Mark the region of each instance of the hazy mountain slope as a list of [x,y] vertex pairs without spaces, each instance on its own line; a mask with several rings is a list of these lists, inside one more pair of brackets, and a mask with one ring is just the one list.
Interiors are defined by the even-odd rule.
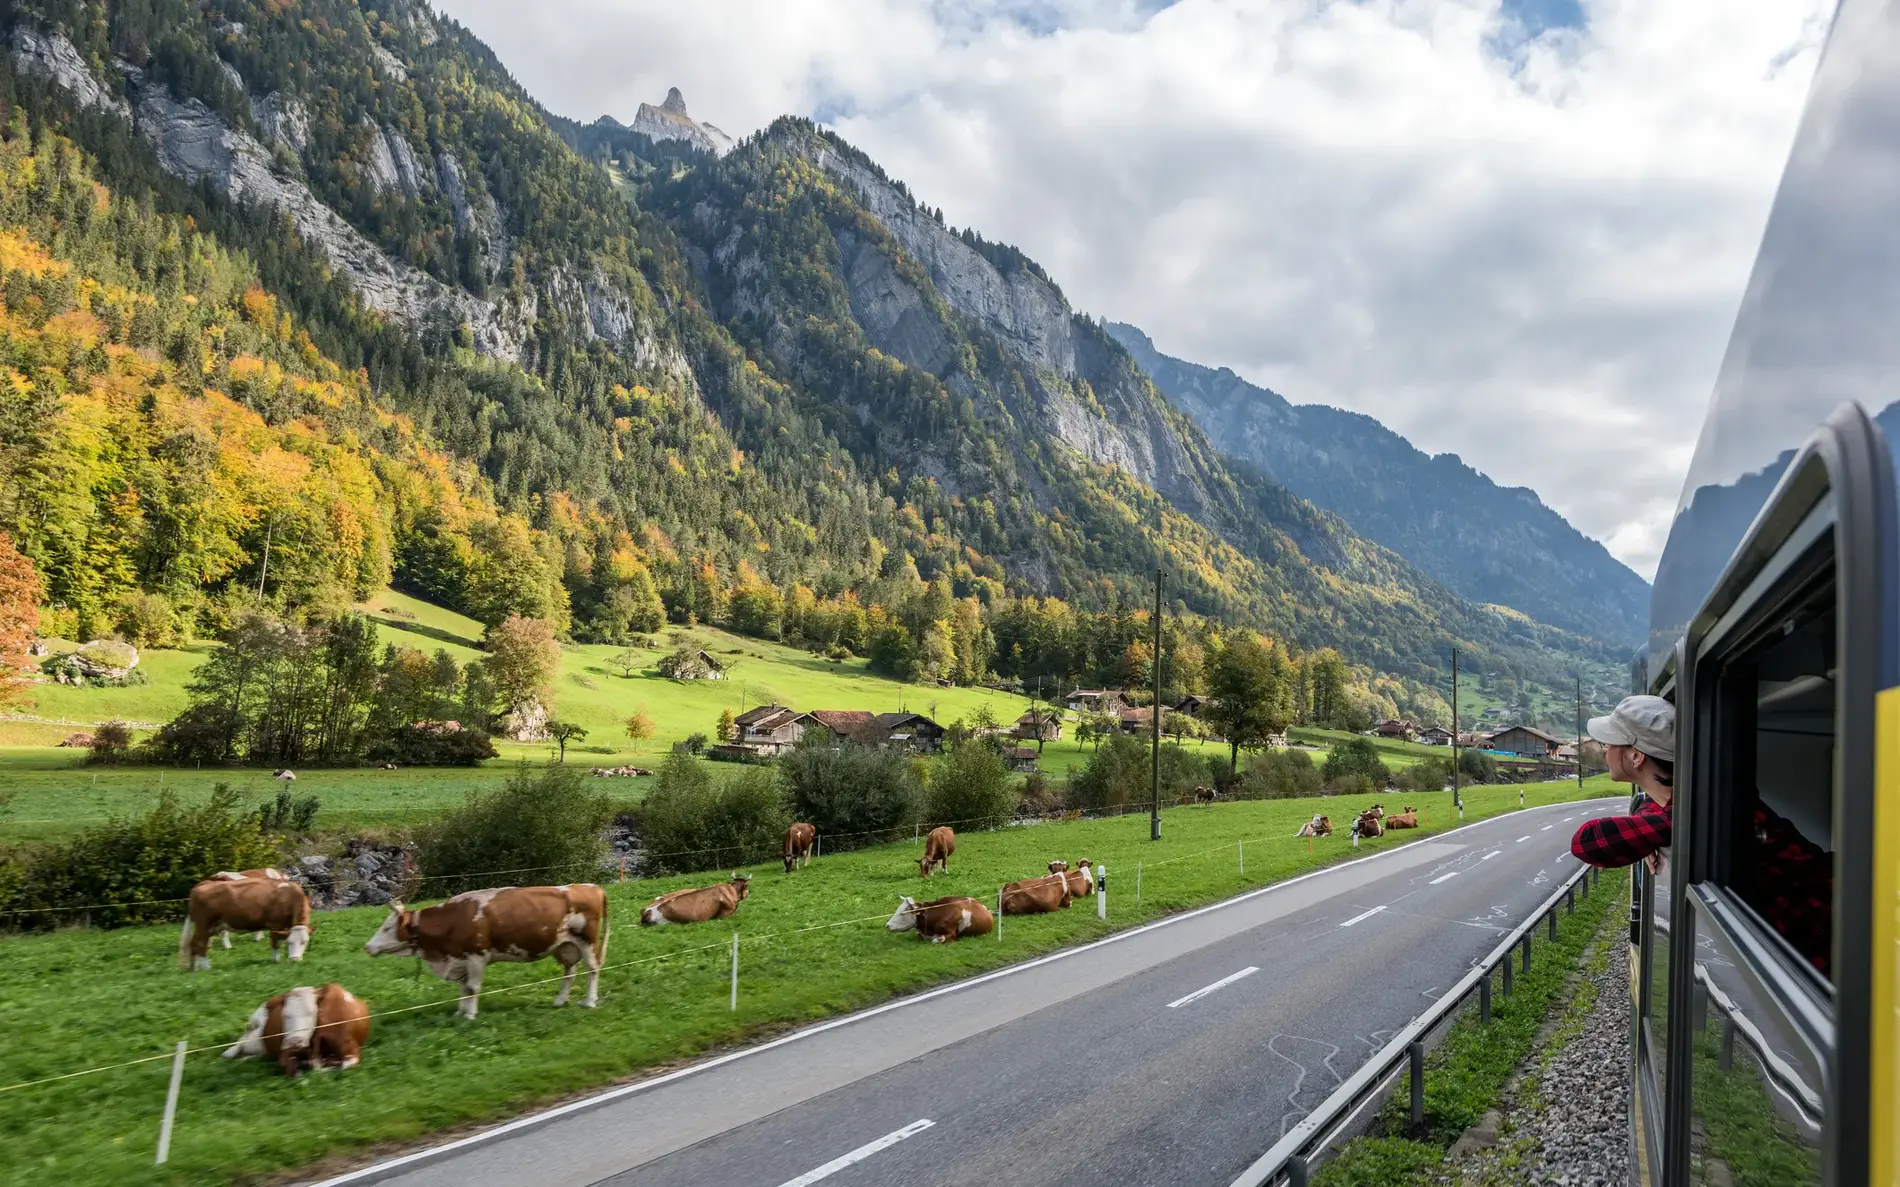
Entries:
[[1546,623],[1622,646],[1635,647],[1647,627],[1650,585],[1548,507],[1528,488],[1502,488],[1452,454],[1428,455],[1371,417],[1320,405],[1294,405],[1273,391],[1247,382],[1226,368],[1214,369],[1159,353],[1145,334],[1133,326],[1111,322],[1107,331],[1128,350],[1171,400],[1190,413],[1219,449],[1257,464],[1297,493],[1344,517],[1356,531],[1402,555],[1466,599],[1511,607]]

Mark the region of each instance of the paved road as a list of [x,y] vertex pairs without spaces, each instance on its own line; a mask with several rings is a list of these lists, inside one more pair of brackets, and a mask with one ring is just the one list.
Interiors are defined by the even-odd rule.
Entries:
[[328,1181],[427,1187],[513,1185],[647,1187],[864,1187],[875,1184],[1226,1184],[1531,911],[1575,866],[1567,841],[1578,820],[1621,799],[1529,810],[1347,864],[1096,944],[879,1008],[613,1095],[604,1102],[400,1165],[387,1165]]

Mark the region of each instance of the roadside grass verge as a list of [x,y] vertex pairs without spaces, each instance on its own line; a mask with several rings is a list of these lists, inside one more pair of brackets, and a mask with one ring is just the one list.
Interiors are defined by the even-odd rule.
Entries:
[[1494,984],[1491,1024],[1479,1023],[1475,998],[1426,1060],[1423,1131],[1411,1132],[1409,1075],[1404,1076],[1380,1113],[1369,1135],[1351,1140],[1313,1178],[1314,1187],[1419,1187],[1436,1182],[1446,1151],[1488,1110],[1497,1106],[1510,1079],[1530,1053],[1561,992],[1592,942],[1604,936],[1615,943],[1615,925],[1628,909],[1628,871],[1607,871],[1573,914],[1559,913],[1558,939],[1553,944],[1542,929],[1533,937],[1532,970],[1526,975],[1514,964],[1513,993],[1504,997],[1501,982]]
[[[638,908],[660,891],[715,880],[711,874],[608,885],[613,929],[598,1011],[551,1009],[553,963],[491,967],[479,1019],[470,1025],[453,1016],[454,990],[407,960],[367,958],[360,948],[385,915],[377,907],[319,914],[308,958],[298,967],[270,964],[266,947],[240,938],[232,951],[212,948],[213,972],[188,975],[178,969],[176,925],[0,937],[0,1131],[0,1181],[89,1184],[244,1182],[336,1154],[356,1154],[452,1126],[489,1121],[659,1065],[1015,962],[1321,867],[1446,831],[1456,824],[1447,793],[1414,798],[1429,809],[1429,827],[1352,847],[1343,835],[1308,844],[1291,835],[1317,808],[1339,819],[1361,805],[1358,799],[1285,800],[1166,809],[1163,842],[1149,843],[1142,815],[963,834],[947,875],[919,880],[911,842],[828,855],[790,876],[773,864],[752,867],[754,891],[732,922],[647,929],[635,925]],[[377,1017],[360,1069],[286,1082],[264,1063],[217,1060],[263,998],[296,985],[340,981],[388,1017]],[[1053,857],[1104,861],[1111,872],[1109,921],[1096,920],[1092,902],[1049,916],[1008,918],[996,936],[936,946],[882,928],[900,894],[993,897],[1000,882],[1037,873]],[[174,1042],[212,1048],[188,1058],[169,1164],[150,1165]],[[1468,821],[1517,809],[1516,786],[1470,791]],[[741,941],[739,1010],[728,1013],[729,943],[736,926]],[[149,1063],[13,1090],[8,1085],[153,1056]],[[1531,806],[1576,799],[1574,784],[1528,787]],[[1140,907],[1135,906],[1136,862],[1142,863]],[[1247,840],[1243,877],[1236,842]],[[1609,793],[1600,781],[1583,794]]]

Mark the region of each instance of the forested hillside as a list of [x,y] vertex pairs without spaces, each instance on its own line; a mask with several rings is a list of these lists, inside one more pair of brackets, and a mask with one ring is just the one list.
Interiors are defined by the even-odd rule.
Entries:
[[[1221,449],[1257,464],[1295,492],[1345,518],[1357,532],[1395,551],[1456,592],[1473,601],[1505,605],[1550,624],[1632,650],[1642,639],[1648,622],[1649,585],[1596,541],[1584,536],[1528,489],[1500,487],[1453,454],[1428,455],[1371,417],[1321,405],[1296,405],[1232,373],[1161,354],[1142,330],[1112,323],[1107,328],[1172,400],[1186,410]],[[1524,448],[1560,448],[1553,442]]]
[[1615,656],[1574,636],[1471,605],[1254,469],[1222,457],[1098,324],[1074,313],[1042,270],[1013,250],[949,228],[861,154],[803,121],[785,119],[720,159],[603,125],[580,126],[548,116],[465,29],[401,0],[374,12],[340,0],[124,4],[39,0],[13,8],[0,90],[6,110],[4,301],[11,373],[0,411],[0,524],[43,572],[52,621],[82,637],[121,628],[129,601],[160,596],[191,631],[219,631],[247,596],[291,615],[320,614],[385,580],[494,624],[510,614],[546,619],[577,637],[612,641],[672,618],[863,652],[909,678],[1126,679],[1152,566],[1163,564],[1176,609],[1265,630],[1297,651],[1335,646],[1367,674],[1390,673],[1405,700],[1425,699],[1454,643],[1488,666],[1547,684]]

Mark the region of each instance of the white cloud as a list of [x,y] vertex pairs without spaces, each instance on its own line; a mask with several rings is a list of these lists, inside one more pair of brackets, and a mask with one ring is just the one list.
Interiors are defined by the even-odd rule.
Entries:
[[1583,0],[1588,23],[1501,51],[1498,0],[1186,0],[1157,12],[1131,0],[940,0],[931,7],[891,0],[611,3],[606,0],[448,0],[445,11],[469,24],[550,108],[579,118],[631,112],[680,85],[694,113],[739,136],[786,112],[822,115],[954,223],[1018,245],[1045,265],[1079,308],[1143,326],[1166,352],[1234,369],[1299,401],[1331,403],[1375,415],[1428,450],[1454,450],[1501,482],[1529,487],[1643,573],[1652,571],[1832,6],[1827,0],[1775,5],[1718,0]]

